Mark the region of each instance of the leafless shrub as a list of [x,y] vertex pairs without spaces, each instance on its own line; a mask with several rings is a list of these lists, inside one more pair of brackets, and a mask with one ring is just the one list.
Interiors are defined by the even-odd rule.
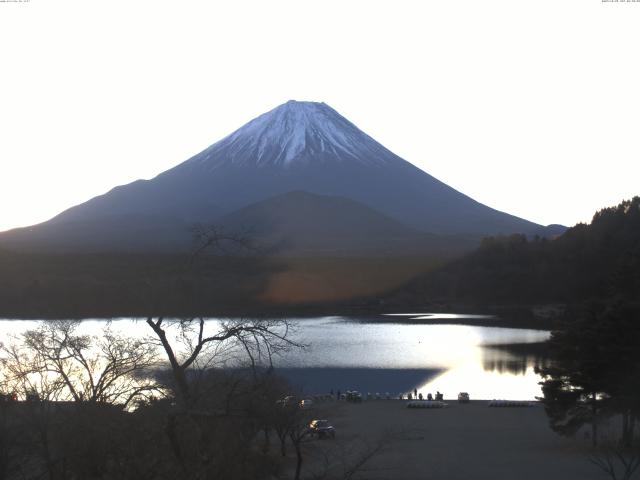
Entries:
[[640,445],[625,446],[618,442],[607,442],[603,444],[588,457],[589,461],[606,474],[613,480],[630,480],[640,467]]
[[77,401],[98,402],[119,405],[125,409],[132,407],[134,403],[159,393],[159,387],[151,377],[151,370],[157,366],[158,355],[154,346],[145,341],[133,339],[114,333],[108,324],[104,328],[101,335],[83,335],[78,333],[79,321],[47,321],[13,339],[9,345],[0,345],[0,364],[2,368],[3,386],[6,392],[14,392],[22,399],[33,398],[50,401]]

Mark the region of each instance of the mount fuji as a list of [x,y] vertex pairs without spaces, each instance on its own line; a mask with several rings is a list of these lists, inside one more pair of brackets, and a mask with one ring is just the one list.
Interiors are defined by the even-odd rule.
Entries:
[[[260,224],[264,231],[286,224],[281,236],[296,237],[297,219],[310,218],[317,222],[312,230],[307,226],[303,237],[320,250],[331,251],[335,246],[330,239],[332,231],[338,230],[341,238],[361,238],[366,231],[368,244],[376,238],[386,245],[398,245],[398,237],[419,243],[426,238],[479,237],[487,235],[542,232],[544,227],[486,206],[459,192],[394,154],[324,103],[290,101],[258,117],[193,157],[150,180],[140,180],[124,185],[67,210],[45,223],[0,234],[0,245],[11,248],[65,250],[169,250],[186,248],[190,241],[189,227],[195,223],[238,225],[243,218]],[[321,237],[326,239],[326,246],[319,245]],[[349,247],[357,250],[357,241]]]

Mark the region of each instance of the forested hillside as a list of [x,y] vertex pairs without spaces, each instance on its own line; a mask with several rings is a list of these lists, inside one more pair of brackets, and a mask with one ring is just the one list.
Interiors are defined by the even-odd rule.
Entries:
[[435,300],[498,303],[539,302],[582,302],[587,300],[614,297],[632,301],[640,298],[640,197],[635,197],[616,206],[597,211],[590,224],[579,224],[567,230],[563,235],[551,240],[536,237],[531,240],[522,235],[486,238],[475,252],[411,282],[391,296],[393,303],[415,304]]

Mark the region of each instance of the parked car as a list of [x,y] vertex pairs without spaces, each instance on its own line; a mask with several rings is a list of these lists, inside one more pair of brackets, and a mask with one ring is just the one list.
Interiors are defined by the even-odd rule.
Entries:
[[311,434],[316,436],[319,438],[335,438],[335,430],[333,426],[326,420],[313,420],[309,426],[309,430]]
[[296,405],[296,400],[294,396],[286,396],[276,401],[276,404],[283,407],[294,406]]
[[309,409],[313,407],[315,405],[314,404],[313,400],[309,399],[304,399],[299,402],[299,407],[302,409]]
[[458,402],[461,403],[468,403],[470,400],[469,393],[465,392],[460,392],[458,395]]
[[361,403],[362,401],[362,395],[357,391],[348,391],[346,395],[346,400],[352,402],[357,403]]

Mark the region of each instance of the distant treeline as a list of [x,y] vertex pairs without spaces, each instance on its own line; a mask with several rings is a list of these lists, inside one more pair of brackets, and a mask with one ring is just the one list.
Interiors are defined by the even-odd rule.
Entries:
[[441,264],[444,260],[427,257],[253,257],[201,255],[195,258],[189,255],[148,254],[37,254],[0,251],[0,318],[72,318],[138,316],[261,315],[337,313],[359,312],[380,306],[379,297],[410,279]]
[[0,315],[5,317],[28,318],[57,318],[99,316],[195,315],[215,309],[230,308],[255,301],[258,294],[264,290],[267,277],[278,269],[278,265],[254,258],[202,256],[196,263],[187,255],[86,254],[71,255],[20,254],[5,252],[0,254]]
[[422,303],[426,300],[456,302],[473,302],[477,304],[504,304],[549,302],[576,303],[606,298],[616,298],[626,301],[638,301],[640,297],[640,196],[615,206],[598,211],[590,224],[579,224],[552,240],[536,237],[531,239],[521,235],[486,238],[476,251],[443,267],[416,279],[394,293],[390,298],[389,303],[408,305]]

